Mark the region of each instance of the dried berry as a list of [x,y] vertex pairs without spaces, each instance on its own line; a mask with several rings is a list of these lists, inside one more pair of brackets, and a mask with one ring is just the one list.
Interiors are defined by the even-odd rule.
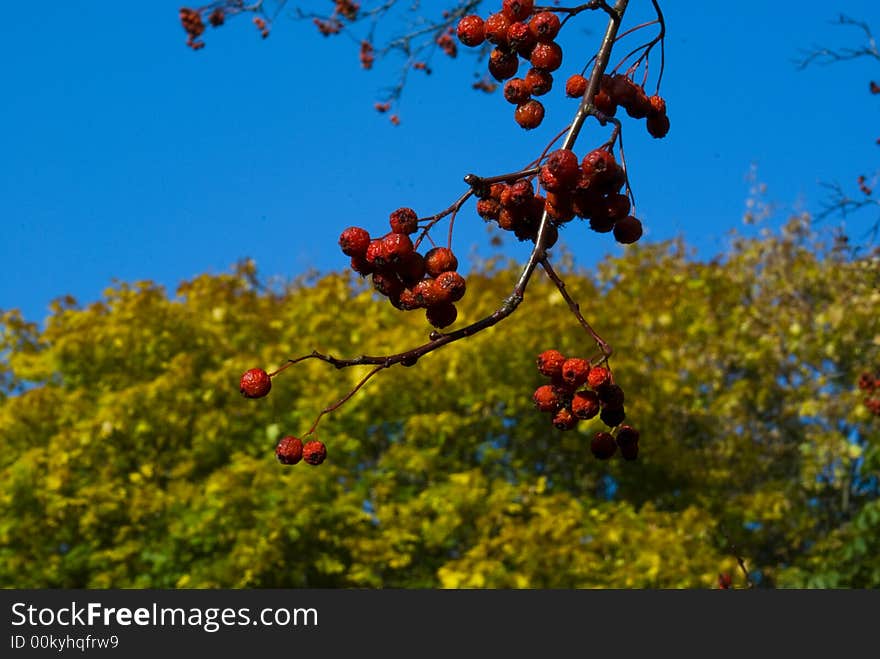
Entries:
[[591,391],[581,391],[574,394],[571,405],[571,409],[573,414],[580,419],[587,420],[596,416],[600,410],[600,404],[599,399],[596,393]]
[[592,453],[597,459],[606,460],[613,456],[617,449],[617,445],[613,436],[607,432],[597,432],[591,441],[590,449]]
[[559,430],[569,430],[574,428],[578,424],[578,419],[566,408],[561,408],[556,413],[552,422],[555,428]]
[[542,352],[537,358],[537,366],[540,373],[548,377],[562,377],[562,367],[566,360],[565,356],[557,350],[552,349]]
[[444,328],[454,323],[457,317],[457,310],[454,304],[449,303],[445,304],[438,304],[430,306],[426,310],[426,318],[431,325],[439,329]]
[[424,257],[425,266],[427,274],[432,277],[437,277],[440,273],[458,270],[458,261],[451,249],[440,247],[436,247],[429,250]]
[[313,466],[320,465],[326,458],[327,453],[325,445],[321,442],[316,440],[308,441],[303,447],[302,452],[302,457],[305,462]]
[[577,387],[585,383],[589,376],[590,370],[590,366],[587,360],[580,358],[569,358],[563,364],[561,370],[561,376],[564,383],[571,387]]
[[343,253],[352,257],[358,256],[363,257],[371,240],[369,233],[361,227],[349,227],[342,232],[339,239],[339,244]]
[[604,385],[611,383],[611,373],[606,367],[595,367],[590,370],[587,379],[587,383],[589,387],[595,390]]
[[583,76],[579,74],[575,74],[570,76],[566,83],[566,95],[572,98],[579,98],[583,96],[586,91],[588,83],[587,79]]
[[266,396],[269,392],[271,388],[271,378],[265,370],[258,368],[254,368],[245,372],[240,379],[240,393],[247,398],[260,398]]
[[391,213],[390,218],[390,225],[393,233],[406,234],[411,234],[416,232],[418,228],[418,219],[417,215],[413,209],[404,207],[398,209]]
[[563,396],[559,389],[551,385],[542,385],[536,389],[533,395],[533,400],[538,410],[542,412],[556,412],[563,406]]
[[529,130],[536,128],[540,125],[544,117],[544,107],[539,101],[532,99],[523,104],[517,106],[514,116],[517,123],[524,129]]
[[279,462],[286,465],[291,465],[296,464],[301,460],[303,453],[303,443],[301,439],[293,436],[286,436],[281,439],[276,446],[275,454]]
[[459,22],[457,28],[457,35],[462,44],[466,46],[473,47],[479,46],[485,39],[485,24],[482,18],[476,15],[469,15],[463,17]]

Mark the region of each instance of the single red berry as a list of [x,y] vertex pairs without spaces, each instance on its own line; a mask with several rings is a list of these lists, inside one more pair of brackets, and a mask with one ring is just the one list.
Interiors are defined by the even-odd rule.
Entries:
[[600,403],[597,394],[594,392],[585,390],[575,393],[572,399],[571,408],[573,414],[580,419],[587,420],[596,416],[600,410]]
[[271,378],[265,370],[258,368],[254,368],[245,372],[240,379],[240,391],[243,396],[247,398],[260,398],[266,396],[269,392],[271,388]]
[[400,293],[397,299],[397,304],[398,308],[404,311],[411,311],[422,307],[421,303],[412,290],[408,288],[404,288]]
[[515,105],[518,105],[527,101],[530,97],[530,90],[524,79],[518,78],[512,78],[506,82],[503,89],[503,93],[505,100]]
[[606,214],[608,218],[617,221],[628,215],[631,209],[630,200],[626,195],[615,193],[605,198],[604,203]]
[[302,450],[302,457],[305,462],[313,466],[320,465],[326,459],[327,453],[326,446],[321,442],[313,439],[312,441],[306,442]]
[[451,249],[440,247],[434,247],[425,254],[424,259],[427,274],[432,277],[437,277],[440,273],[457,270],[458,261]]
[[392,299],[397,299],[404,288],[397,275],[393,273],[376,272],[372,274],[372,281],[374,289],[381,294]]
[[665,137],[668,133],[670,129],[670,122],[668,117],[666,114],[649,117],[646,123],[649,134],[653,137],[659,139]]
[[572,98],[579,98],[583,96],[586,91],[588,83],[587,79],[583,76],[579,74],[575,74],[570,76],[566,83],[566,95]]
[[602,88],[594,95],[593,103],[598,110],[609,117],[615,116],[617,109],[617,105],[612,98],[606,89]]
[[660,95],[654,95],[647,98],[650,106],[649,117],[659,115],[665,115],[667,112],[666,102]]
[[639,431],[634,427],[627,425],[623,425],[618,429],[617,440],[618,445],[622,448],[627,445],[639,443]]
[[557,149],[549,155],[541,171],[541,180],[547,190],[556,191],[571,188],[581,175],[577,156],[570,149]]
[[406,234],[410,234],[415,233],[418,229],[418,217],[414,210],[410,208],[403,207],[392,212],[390,216],[390,225],[393,233]]
[[389,264],[390,260],[390,256],[387,252],[387,248],[383,239],[372,239],[368,246],[365,255],[366,262],[374,269],[379,269]]
[[536,361],[539,372],[543,375],[549,377],[561,377],[563,364],[566,360],[565,356],[559,351],[554,349],[550,349],[543,352],[538,356]]
[[608,90],[615,103],[626,107],[632,104],[638,93],[638,87],[628,76],[621,74],[613,74],[608,84]]
[[625,110],[630,117],[637,119],[642,119],[646,117],[651,113],[652,107],[648,97],[641,85],[635,85],[635,88],[627,103],[623,103]]
[[534,190],[531,183],[526,179],[519,179],[512,184],[505,187],[504,191],[502,192],[500,202],[502,207],[510,209],[520,208],[530,203],[534,196]]
[[533,17],[529,23],[530,29],[538,41],[549,42],[553,40],[557,35],[561,26],[561,22],[557,15],[551,12],[540,12]]
[[576,387],[585,383],[589,376],[590,370],[590,366],[587,360],[580,358],[569,358],[562,364],[561,375],[562,379],[569,387]]
[[617,449],[617,445],[613,436],[607,432],[597,432],[591,441],[590,449],[592,453],[597,459],[606,460],[613,456]]
[[562,392],[557,388],[551,385],[542,385],[536,389],[533,395],[533,400],[538,410],[542,412],[556,412],[563,406],[563,401]]
[[431,325],[439,329],[444,328],[454,323],[457,318],[457,310],[454,304],[449,303],[445,304],[437,304],[430,306],[426,309],[426,318]]
[[532,49],[529,59],[531,66],[551,72],[556,70],[562,65],[563,55],[561,47],[556,42],[543,43],[539,43]]
[[593,180],[593,184],[597,184],[607,176],[609,171],[613,169],[617,164],[613,155],[610,151],[600,148],[589,152],[584,158],[581,165],[582,171],[585,176]]
[[508,31],[508,43],[509,47],[514,49],[521,57],[528,58],[531,51],[534,48],[536,41],[527,24],[522,22],[517,21],[512,23]]
[[303,453],[303,443],[301,439],[293,436],[286,436],[281,439],[276,446],[275,453],[279,462],[286,465],[291,465],[296,464],[301,460]]
[[439,291],[435,287],[435,283],[434,279],[424,279],[416,284],[412,289],[413,294],[418,302],[420,306],[428,308],[439,304],[440,300],[438,295]]
[[604,214],[596,214],[594,208],[594,213],[590,218],[589,223],[591,230],[600,233],[607,233],[612,231],[615,225],[615,221]]
[[552,88],[553,82],[553,78],[552,74],[544,70],[535,68],[531,68],[527,73],[524,79],[529,89],[532,96],[540,96],[549,92]]
[[631,244],[636,242],[641,238],[643,231],[641,222],[636,218],[632,216],[627,216],[615,223],[614,230],[614,236],[617,241],[622,244]]
[[537,128],[543,120],[544,116],[544,107],[539,101],[532,99],[523,104],[517,106],[514,116],[518,125],[527,130]]
[[491,43],[499,46],[507,44],[507,38],[509,27],[512,22],[502,11],[491,15],[486,19],[484,29],[485,39]]
[[577,424],[579,420],[573,415],[569,409],[563,407],[556,412],[552,421],[554,427],[560,430],[569,430],[574,428]]
[[610,428],[614,428],[624,421],[626,416],[624,407],[604,407],[600,413],[600,420]]
[[457,35],[462,44],[469,47],[476,47],[483,43],[485,39],[485,24],[482,18],[477,15],[469,15],[463,17],[459,22],[457,28]]
[[531,13],[534,6],[534,0],[503,0],[502,7],[502,11],[511,21],[524,21]]
[[485,220],[497,220],[501,207],[499,202],[494,199],[491,198],[487,199],[482,199],[477,202],[476,209],[478,214]]
[[624,402],[624,393],[621,387],[615,384],[606,384],[595,389],[602,407],[615,408],[623,407]]
[[730,574],[726,573],[720,573],[718,580],[718,589],[730,589],[732,584],[732,578]]
[[408,235],[404,233],[388,233],[382,240],[386,262],[390,264],[395,264],[406,258],[415,251],[412,241]]
[[639,450],[639,445],[636,441],[635,443],[629,443],[620,445],[621,450],[621,454],[624,459],[630,461],[636,460],[638,456]]
[[426,268],[423,256],[417,252],[413,251],[399,260],[394,269],[404,285],[410,287],[418,283],[425,276]]
[[598,366],[590,369],[587,379],[587,383],[589,387],[595,390],[604,385],[611,383],[611,373],[607,368]]
[[371,239],[369,233],[361,227],[349,227],[342,232],[339,238],[339,244],[344,254],[353,257],[357,256],[361,257],[365,256],[367,248]]
[[502,82],[516,75],[519,65],[519,60],[516,54],[507,52],[496,47],[490,54],[488,66],[489,73],[498,81]]
[[463,298],[466,291],[466,281],[461,275],[453,271],[450,271],[439,274],[434,281],[434,285],[438,293],[439,299],[443,302],[456,302]]
[[370,274],[375,270],[374,266],[363,257],[359,256],[353,256],[351,259],[351,269],[362,276],[366,276]]

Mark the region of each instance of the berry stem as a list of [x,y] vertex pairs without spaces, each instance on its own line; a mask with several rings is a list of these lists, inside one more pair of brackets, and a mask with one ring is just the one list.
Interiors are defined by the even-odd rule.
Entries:
[[728,546],[728,550],[735,558],[740,569],[744,576],[749,588],[754,588],[755,585],[751,578],[748,570],[746,567],[745,562],[738,549],[730,539],[723,526],[719,526],[719,530]]
[[[310,429],[306,432],[304,436],[308,436],[314,433],[322,417],[326,414],[331,413],[340,407],[346,402],[365,385],[367,381],[371,378],[378,372],[387,367],[384,365],[378,365],[368,373],[355,385],[353,389],[337,402],[321,411],[313,423]],[[308,358],[310,356],[306,356],[300,359]]]

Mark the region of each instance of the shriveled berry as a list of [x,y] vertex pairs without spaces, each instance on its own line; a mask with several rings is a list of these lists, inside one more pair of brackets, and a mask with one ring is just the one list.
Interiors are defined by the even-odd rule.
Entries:
[[565,408],[561,408],[555,414],[552,422],[555,428],[559,430],[569,430],[574,428],[577,424],[579,420],[573,415],[569,409]]
[[649,117],[646,123],[649,134],[653,137],[659,139],[664,137],[668,134],[670,127],[670,122],[667,115],[664,114],[655,116]]
[[489,73],[498,81],[502,82],[516,75],[519,65],[519,60],[516,54],[507,52],[496,47],[490,54],[488,66]]
[[484,29],[485,39],[491,43],[499,46],[507,44],[507,36],[510,25],[513,22],[501,11],[491,15],[486,19]]
[[363,257],[359,256],[353,256],[350,263],[352,270],[362,276],[366,276],[370,274],[375,270],[374,266]]
[[614,230],[614,236],[618,243],[625,244],[631,244],[636,242],[641,238],[643,231],[641,222],[636,218],[632,216],[627,216],[615,223]]
[[624,406],[624,393],[621,387],[615,384],[606,384],[595,389],[602,406],[611,408]]
[[621,219],[630,213],[631,207],[630,200],[626,195],[615,193],[608,196],[605,200],[605,208],[607,217],[616,221]]
[[365,255],[366,262],[375,269],[379,269],[387,265],[390,261],[390,257],[388,254],[384,239],[373,239],[368,246]]
[[434,247],[425,254],[424,261],[427,274],[432,277],[437,277],[440,273],[458,270],[458,261],[451,249],[442,247]]
[[469,47],[476,47],[483,43],[485,39],[485,24],[482,18],[477,15],[467,15],[460,20],[457,26],[457,35],[462,44]]
[[517,22],[512,23],[508,31],[508,41],[509,47],[514,49],[523,57],[527,59],[536,42],[536,41],[527,24],[522,22]]
[[416,297],[412,290],[408,288],[404,288],[400,293],[397,299],[397,304],[398,308],[404,311],[411,311],[422,307],[421,303]]
[[392,273],[377,272],[372,274],[372,281],[374,289],[381,294],[390,298],[398,298],[404,287],[397,275]]
[[593,99],[593,103],[598,110],[609,117],[615,116],[617,109],[617,105],[606,89],[602,88],[596,93]]
[[600,420],[606,425],[611,428],[618,426],[625,418],[625,409],[622,407],[606,407],[601,410],[600,415]]
[[[577,157],[570,149],[557,149],[549,155],[541,171],[541,177],[546,189],[554,192],[572,187],[579,177],[581,173]],[[546,174],[553,175],[545,177],[553,181],[553,185],[558,187],[554,190],[546,184],[544,179]]]
[[620,444],[621,454],[624,459],[628,461],[633,461],[637,459],[639,451],[639,445],[636,441],[635,443]]
[[562,65],[563,55],[561,47],[556,42],[543,43],[539,43],[532,49],[529,59],[531,66],[551,72],[556,70]]
[[527,101],[530,97],[530,90],[524,79],[518,78],[512,78],[506,82],[503,89],[503,93],[505,100],[515,105],[518,105]]
[[561,21],[555,13],[549,12],[541,12],[532,17],[529,23],[530,29],[538,41],[549,42],[553,40],[557,35],[561,26]]
[[579,98],[583,96],[586,91],[588,83],[587,79],[583,76],[579,74],[575,74],[570,76],[566,83],[566,96],[573,98]]
[[519,179],[512,184],[505,187],[504,191],[502,192],[500,202],[502,206],[509,209],[522,207],[530,202],[534,196],[534,190],[531,183],[525,179]]
[[634,444],[638,443],[640,434],[637,429],[629,425],[623,425],[618,429],[617,438],[617,443],[622,448],[629,444]]
[[611,383],[611,372],[605,367],[598,366],[592,368],[589,373],[587,379],[587,383],[589,387],[595,390],[604,385]]
[[413,286],[419,282],[425,276],[426,268],[423,256],[417,252],[414,251],[401,258],[395,266],[394,271],[397,273],[404,285],[408,286]]
[[549,377],[561,377],[562,373],[562,368],[566,358],[559,350],[551,349],[543,352],[538,356],[536,361],[539,372],[543,375]]
[[544,107],[539,101],[532,99],[523,104],[517,106],[514,115],[515,120],[523,129],[530,130],[536,128],[540,125],[544,117]]
[[607,233],[612,231],[615,225],[615,220],[610,218],[605,214],[597,214],[594,209],[593,214],[590,218],[589,225],[592,230],[598,233]]
[[532,96],[540,96],[546,94],[551,90],[553,83],[553,78],[552,74],[544,70],[535,68],[531,68],[527,73],[524,79],[529,89]]
[[498,219],[498,216],[501,209],[500,203],[494,199],[491,198],[487,199],[482,199],[477,202],[476,209],[478,214],[485,220],[493,220]]
[[326,447],[323,442],[316,440],[312,440],[304,444],[302,451],[302,457],[305,462],[313,466],[320,465],[326,459],[327,453]]
[[391,213],[390,218],[390,225],[393,233],[406,234],[411,234],[416,232],[418,228],[418,217],[414,210],[410,208],[403,207],[398,209]]
[[301,439],[293,436],[285,436],[276,444],[275,455],[279,462],[286,465],[291,465],[296,464],[301,460],[303,452],[303,443]]
[[630,106],[638,95],[639,88],[628,76],[621,74],[614,74],[608,84],[608,89],[611,96],[616,103],[625,107]]
[[612,153],[604,149],[600,148],[587,153],[582,162],[581,167],[583,174],[597,182],[603,178],[612,168],[616,166],[616,161]]
[[534,6],[534,0],[503,0],[502,7],[502,12],[513,21],[524,21],[531,13]]
[[563,399],[562,392],[557,388],[551,385],[542,385],[536,389],[533,395],[533,400],[538,410],[542,412],[556,412],[563,406]]
[[453,271],[449,271],[442,273],[436,277],[434,285],[438,292],[439,299],[444,302],[455,302],[461,300],[466,291],[466,281],[461,275]]
[[408,235],[404,233],[389,233],[382,239],[384,250],[384,256],[387,263],[395,264],[412,254],[414,250],[413,242]]
[[648,116],[651,112],[652,107],[644,90],[640,85],[636,85],[634,93],[627,103],[623,104],[626,111],[629,116],[636,119],[642,119]]
[[361,227],[349,227],[342,232],[339,239],[339,244],[343,253],[352,257],[358,256],[363,257],[371,240],[369,233]]
[[414,295],[420,306],[425,307],[429,307],[439,304],[439,300],[438,291],[435,287],[434,279],[424,279],[416,284],[412,289]]
[[454,323],[457,317],[457,310],[454,304],[449,303],[445,304],[438,304],[430,306],[426,310],[426,318],[431,325],[439,329],[444,328]]
[[572,413],[580,419],[585,420],[595,417],[600,412],[600,404],[598,396],[595,392],[584,390],[585,391],[576,392],[572,398],[571,407]]
[[260,368],[254,368],[245,372],[240,379],[240,391],[243,396],[247,398],[260,398],[266,396],[269,392],[271,388],[271,378],[266,371]]
[[617,445],[613,436],[609,432],[600,431],[595,434],[591,441],[590,449],[592,453],[597,459],[604,460],[610,459],[617,450]]
[[665,115],[667,111],[666,101],[659,95],[654,95],[647,98],[650,106],[649,117],[659,115]]
[[563,363],[561,371],[561,376],[564,382],[571,387],[576,387],[581,385],[587,381],[590,371],[590,365],[587,360],[580,358],[569,358]]

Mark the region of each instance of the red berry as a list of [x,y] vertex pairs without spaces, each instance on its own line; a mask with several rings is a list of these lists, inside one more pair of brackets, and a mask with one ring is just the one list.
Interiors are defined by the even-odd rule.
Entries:
[[353,256],[351,260],[351,269],[362,276],[366,276],[370,274],[375,270],[374,266],[363,257],[359,256]]
[[503,51],[499,48],[495,48],[490,54],[488,66],[488,70],[493,77],[500,82],[504,81],[515,76],[519,65],[519,60],[516,54]]
[[615,384],[606,384],[595,389],[602,407],[615,408],[623,407],[624,402],[624,393],[621,387]]
[[537,358],[537,366],[540,373],[548,377],[561,377],[563,364],[566,360],[565,356],[557,350],[553,349],[542,352]]
[[509,209],[514,209],[522,207],[531,202],[534,196],[534,190],[531,183],[525,179],[520,179],[505,188],[501,195],[500,202],[503,207]]
[[461,275],[453,271],[448,272],[444,272],[437,276],[434,282],[434,286],[438,293],[438,298],[443,302],[455,302],[461,300],[466,291],[466,281]]
[[609,176],[609,172],[614,169],[617,163],[612,153],[604,149],[599,148],[589,152],[584,158],[581,165],[583,174],[597,184]]
[[532,96],[540,96],[545,94],[551,90],[553,82],[553,75],[547,71],[541,69],[531,68],[527,73],[524,79],[529,89]]
[[616,223],[614,227],[614,235],[616,240],[622,244],[631,244],[636,242],[641,238],[643,231],[641,222],[636,218],[632,216],[627,216]]
[[393,233],[406,234],[411,234],[416,232],[418,228],[418,217],[414,210],[410,208],[403,207],[398,209],[391,213],[390,218],[390,225]]
[[551,12],[540,12],[529,21],[530,29],[538,41],[547,42],[551,41],[555,38],[559,31],[561,26],[561,22],[557,15]]
[[435,287],[434,279],[424,279],[416,284],[412,289],[413,294],[421,307],[431,307],[437,305],[440,301],[438,291]]
[[368,245],[365,256],[366,261],[372,268],[377,269],[384,267],[389,263],[390,257],[387,252],[387,249],[383,239],[373,239]]
[[380,272],[376,272],[372,274],[372,282],[375,290],[385,296],[394,299],[398,298],[404,287],[398,278],[396,274]]
[[506,82],[503,89],[503,93],[505,100],[515,105],[518,105],[527,101],[530,97],[530,90],[525,80],[518,78],[513,78]]
[[604,209],[608,218],[614,220],[619,220],[628,215],[631,209],[631,205],[629,199],[626,195],[614,193],[605,198]]
[[514,116],[517,123],[524,129],[529,130],[536,128],[540,125],[544,117],[544,107],[539,101],[532,99],[523,104],[517,106]]
[[563,381],[570,387],[576,387],[581,385],[587,381],[590,371],[590,366],[587,360],[580,358],[569,358],[563,364],[561,370],[561,376]]
[[574,394],[571,405],[572,413],[580,419],[585,420],[595,417],[600,412],[600,404],[597,394],[591,391],[581,391]]
[[390,233],[383,237],[382,241],[384,249],[384,256],[389,264],[395,264],[406,258],[415,251],[412,241],[408,235],[404,233]]
[[665,137],[668,133],[670,128],[670,122],[668,116],[664,114],[665,115],[660,115],[649,117],[646,123],[649,134],[658,139]]
[[501,207],[497,200],[490,198],[488,199],[482,199],[477,202],[476,209],[478,214],[485,220],[497,220]]
[[600,420],[611,429],[619,425],[625,418],[625,409],[622,407],[606,407],[601,410],[600,415]]
[[408,288],[404,288],[400,293],[397,299],[397,304],[398,308],[404,311],[411,311],[422,307],[421,303],[412,290]]
[[511,21],[524,21],[531,13],[534,6],[534,0],[503,0],[502,7],[502,11]]
[[424,259],[427,274],[432,277],[436,277],[443,272],[453,271],[457,270],[458,262],[454,254],[450,249],[441,247],[436,247],[431,249],[425,254]]
[[419,282],[425,275],[425,267],[424,256],[414,251],[401,258],[395,266],[395,270],[404,285],[409,286],[413,286]]
[[469,15],[462,18],[459,22],[457,28],[457,35],[462,44],[466,46],[473,47],[479,46],[485,39],[485,24],[482,18],[476,15]]
[[561,47],[555,42],[538,43],[531,52],[529,60],[533,67],[545,70],[551,72],[557,70],[562,64],[563,55]]
[[654,95],[647,98],[650,106],[649,117],[659,115],[665,115],[667,112],[666,102],[660,95]]
[[551,385],[542,385],[536,389],[533,395],[533,400],[538,410],[542,412],[556,412],[563,406],[563,400],[559,389]]
[[589,387],[595,390],[604,385],[611,383],[611,373],[606,367],[594,367],[589,372],[587,379],[587,383]]
[[590,218],[589,223],[591,230],[601,233],[607,233],[612,231],[615,225],[615,220],[614,220],[603,214],[604,215],[594,215]]
[[326,458],[327,453],[325,445],[321,442],[316,440],[308,441],[303,447],[302,452],[302,457],[305,462],[313,466],[320,465]]
[[583,96],[586,91],[588,83],[587,79],[583,76],[579,74],[575,74],[570,76],[566,83],[566,95],[572,98],[579,98]]
[[593,103],[598,110],[607,116],[612,117],[616,114],[617,106],[608,91],[603,88],[598,91],[594,96]]
[[547,190],[554,192],[572,187],[581,175],[577,156],[570,149],[558,149],[551,153],[541,171],[541,180]]
[[639,445],[636,441],[636,443],[620,444],[621,454],[624,459],[630,461],[636,460],[638,456],[639,449]]
[[339,244],[344,254],[353,257],[357,256],[362,257],[364,256],[371,239],[369,233],[365,230],[359,227],[349,227],[342,232],[339,239]]
[[578,424],[578,419],[566,408],[561,408],[556,413],[552,422],[554,426],[559,430],[569,430],[574,428]]
[[634,427],[627,425],[623,425],[618,429],[617,440],[618,445],[622,448],[627,445],[632,444],[638,444],[640,432]]
[[457,318],[457,310],[454,304],[449,303],[445,304],[436,304],[427,308],[426,313],[426,318],[431,325],[439,329],[444,328],[454,323]]
[[258,368],[254,368],[245,372],[240,379],[240,391],[243,396],[247,398],[260,398],[266,396],[269,392],[271,388],[271,379],[265,370]]
[[522,22],[517,22],[512,23],[508,31],[508,41],[509,47],[515,49],[520,56],[527,58],[534,47],[536,41],[527,24]]
[[607,432],[597,432],[591,441],[590,449],[592,453],[597,459],[606,460],[613,456],[617,449],[617,445],[613,436]]
[[485,39],[491,43],[497,45],[506,45],[509,27],[512,22],[508,17],[501,12],[489,16],[485,22]]
[[276,446],[275,453],[277,458],[282,464],[289,465],[297,464],[301,460],[303,452],[303,443],[301,439],[293,436],[286,436],[281,439]]

